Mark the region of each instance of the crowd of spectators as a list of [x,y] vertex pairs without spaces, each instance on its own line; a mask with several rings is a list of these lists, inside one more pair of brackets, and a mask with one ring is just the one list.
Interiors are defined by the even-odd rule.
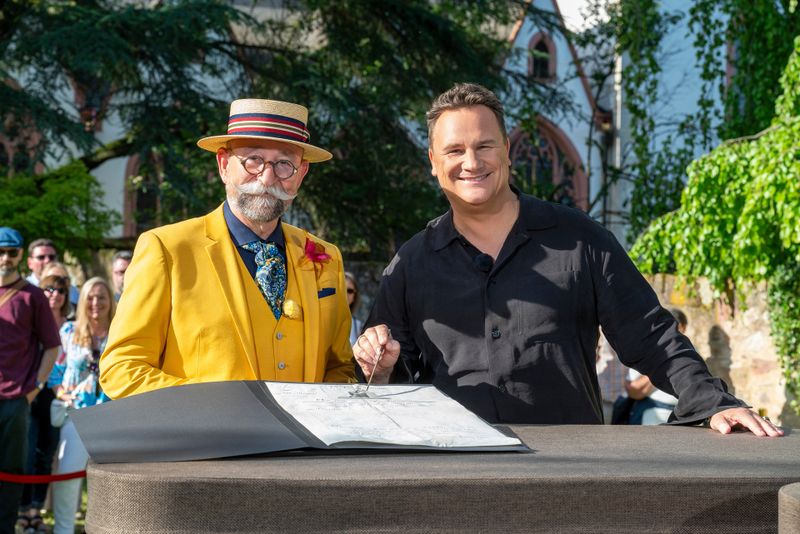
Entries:
[[[98,364],[118,300],[124,288],[124,275],[132,256],[130,251],[118,251],[111,260],[112,285],[100,277],[91,278],[83,284],[76,284],[60,258],[57,246],[49,239],[36,239],[25,248],[21,233],[5,226],[0,231],[0,336],[0,449],[0,473],[36,475],[65,474],[84,471],[88,456],[68,416],[62,418],[57,415],[60,409],[66,413],[109,400],[98,384]],[[0,532],[21,532],[28,534],[51,531],[42,518],[50,494],[56,534],[72,534],[80,500],[82,477],[50,483],[23,484],[0,481]],[[27,265],[27,274],[23,280],[22,265]]]

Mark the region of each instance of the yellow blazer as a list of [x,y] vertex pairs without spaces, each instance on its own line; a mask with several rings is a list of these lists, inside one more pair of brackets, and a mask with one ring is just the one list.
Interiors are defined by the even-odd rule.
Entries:
[[[247,283],[257,287],[255,281],[249,277],[231,238],[220,207],[208,215],[155,229],[142,234],[137,242],[132,261],[126,273],[125,289],[110,329],[108,343],[100,362],[100,385],[111,398],[119,398],[160,388],[199,382],[230,380],[276,380],[274,368],[267,366],[259,372],[253,327],[262,328],[265,323],[275,324],[273,317],[253,317],[246,299]],[[302,380],[306,382],[355,382],[349,336],[351,319],[347,302],[341,254],[338,248],[288,224],[281,224],[286,243],[287,275],[299,287],[303,337]],[[321,244],[332,258],[325,263],[314,263],[305,257],[306,238]]]

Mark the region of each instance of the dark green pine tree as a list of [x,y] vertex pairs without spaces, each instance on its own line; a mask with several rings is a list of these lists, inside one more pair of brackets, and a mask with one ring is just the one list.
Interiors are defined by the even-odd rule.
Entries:
[[[444,203],[428,170],[424,113],[432,98],[458,81],[476,81],[500,92],[510,110],[521,110],[515,120],[527,120],[537,112],[565,109],[567,100],[558,90],[503,70],[510,51],[509,29],[524,13],[556,31],[552,16],[530,9],[525,1],[333,0],[226,2],[215,0],[177,0],[156,2],[7,0],[0,16],[0,68],[7,83],[0,85],[3,135],[19,143],[18,157],[0,159],[6,181],[31,176],[44,161],[80,161],[65,176],[83,174],[112,158],[138,155],[141,166],[135,185],[148,200],[153,212],[139,211],[140,229],[208,212],[224,198],[212,158],[194,145],[201,136],[225,131],[230,99],[242,97],[285,99],[309,106],[312,141],[335,152],[335,162],[314,166],[303,186],[297,206],[310,216],[310,229],[363,257],[386,259],[395,247],[443,210]],[[74,209],[88,211],[83,219],[97,225],[79,232],[72,224],[62,224],[58,212],[28,233],[56,235],[56,228],[66,228],[61,244],[71,249],[97,244],[115,219],[102,205],[81,203]],[[112,115],[120,121],[126,135],[101,145],[91,125]],[[20,208],[13,201],[0,203],[0,219]],[[34,194],[44,194],[45,176],[29,180]],[[86,97],[81,104],[71,101],[76,88]]]

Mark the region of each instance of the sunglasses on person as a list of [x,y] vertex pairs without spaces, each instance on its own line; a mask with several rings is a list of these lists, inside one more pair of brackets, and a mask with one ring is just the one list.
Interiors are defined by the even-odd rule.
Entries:
[[49,295],[50,295],[55,292],[56,292],[61,295],[65,295],[66,293],[66,288],[62,287],[48,286],[44,288],[43,287],[43,291]]
[[34,259],[38,261],[43,261],[46,259],[50,261],[55,261],[57,257],[57,255],[53,254],[43,254],[39,255],[33,256]]
[[5,255],[9,257],[10,258],[14,258],[18,257],[21,252],[21,249],[17,248],[0,248],[0,257],[4,256]]

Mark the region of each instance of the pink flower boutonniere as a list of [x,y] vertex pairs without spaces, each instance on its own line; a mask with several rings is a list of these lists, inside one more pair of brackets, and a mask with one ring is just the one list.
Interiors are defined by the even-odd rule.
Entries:
[[303,268],[308,269],[313,268],[317,279],[320,277],[322,270],[322,265],[328,262],[332,257],[326,252],[324,246],[308,238],[306,238],[304,249],[304,255],[300,262],[301,266],[312,266]]
[[314,263],[325,263],[331,259],[331,256],[325,252],[324,246],[306,237],[305,248],[305,257]]

